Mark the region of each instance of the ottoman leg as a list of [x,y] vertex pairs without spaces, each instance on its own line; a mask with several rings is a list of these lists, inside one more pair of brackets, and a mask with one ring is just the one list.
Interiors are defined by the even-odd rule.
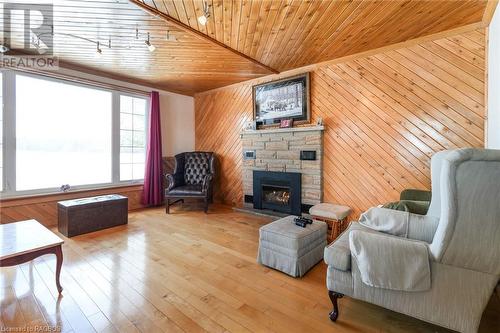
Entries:
[[343,297],[343,294],[332,291],[329,291],[329,296],[332,303],[333,307],[332,311],[329,313],[329,317],[331,321],[335,322],[337,320],[339,313],[338,307],[338,303],[337,301],[338,299]]

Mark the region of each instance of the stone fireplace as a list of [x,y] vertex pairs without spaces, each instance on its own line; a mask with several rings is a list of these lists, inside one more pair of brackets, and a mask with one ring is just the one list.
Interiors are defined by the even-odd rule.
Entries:
[[254,170],[253,173],[253,208],[258,209],[268,209],[294,215],[300,215],[302,209],[301,204],[301,173],[292,172],[281,172]]
[[[310,206],[322,202],[322,192],[323,188],[322,179],[323,137],[324,126],[311,126],[282,129],[269,129],[245,131],[241,134],[243,154],[243,178],[244,206],[259,209],[268,209],[300,216],[300,211],[306,212]],[[299,179],[293,184],[286,184],[293,179]],[[296,185],[292,190],[291,185]],[[259,183],[255,184],[256,178]]]

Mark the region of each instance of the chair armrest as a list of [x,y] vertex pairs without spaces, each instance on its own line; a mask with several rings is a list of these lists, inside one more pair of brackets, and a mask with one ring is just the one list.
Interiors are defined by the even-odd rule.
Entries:
[[439,219],[431,216],[414,214],[407,212],[377,207],[373,207],[361,215],[359,223],[371,229],[381,232],[401,237],[404,237],[431,243],[438,225]]
[[326,264],[333,267],[338,270],[345,271],[349,271],[351,268],[351,254],[349,246],[349,234],[351,230],[350,225],[334,242],[327,246],[324,250],[324,260]]
[[207,194],[210,189],[211,184],[213,179],[213,174],[207,174],[203,180],[202,187],[202,191]]
[[372,287],[403,291],[422,291],[429,290],[431,286],[431,276],[428,244],[424,242],[407,239],[379,233],[371,233],[359,230],[353,230],[349,235],[349,245],[353,259],[355,260],[361,276],[363,283]]
[[184,185],[184,179],[182,174],[178,173],[173,173],[175,174],[167,174],[165,175],[167,182],[167,188],[166,190],[167,192],[176,187]]
[[426,201],[430,202],[431,201],[431,197],[432,191],[413,189],[404,189],[400,194],[400,200],[419,201]]

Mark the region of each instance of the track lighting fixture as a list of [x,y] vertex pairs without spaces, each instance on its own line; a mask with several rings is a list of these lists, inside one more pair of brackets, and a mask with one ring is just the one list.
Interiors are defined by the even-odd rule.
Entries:
[[147,36],[147,41],[146,39],[145,43],[147,46],[149,51],[151,52],[155,51],[156,47],[150,43],[150,34],[148,31]]
[[177,41],[177,39],[174,35],[170,34],[170,32],[168,29],[165,37],[166,42],[167,41]]
[[[46,49],[47,49],[43,43],[42,37],[50,34],[52,36],[62,36],[74,38],[86,41],[95,45],[96,45],[95,52],[95,57],[98,58],[102,56],[103,52],[101,48],[102,45],[110,49],[112,48],[112,42],[111,37],[108,37],[108,41],[101,44],[100,40],[95,40],[91,39],[81,36],[69,33],[55,32],[53,30],[49,34],[48,32],[35,35],[31,38],[31,45],[41,54],[45,53]],[[156,48],[151,42],[150,32],[147,32],[147,38],[143,40],[147,47],[150,52],[154,52]],[[175,36],[170,34],[170,31],[167,31],[165,40],[170,41],[177,41],[177,38]],[[136,29],[135,39],[138,41],[143,38],[146,33],[139,34],[138,26]],[[10,49],[6,46],[0,43],[0,54],[8,52]],[[134,46],[133,40],[129,40],[127,45],[125,47],[129,49],[133,48]]]
[[95,56],[99,58],[100,57],[102,56],[102,50],[100,48],[100,43],[98,40],[96,43],[96,52]]
[[197,19],[199,23],[200,24],[204,26],[206,25],[208,20],[210,16],[210,5],[205,1],[204,0],[202,11],[203,11],[203,15],[198,17]]

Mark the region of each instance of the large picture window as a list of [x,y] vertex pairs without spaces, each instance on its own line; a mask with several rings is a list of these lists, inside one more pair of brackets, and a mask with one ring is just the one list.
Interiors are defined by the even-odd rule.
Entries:
[[73,186],[92,184],[108,183],[112,181],[111,123],[112,119],[112,97],[111,92],[19,75],[16,79],[16,191],[61,187],[64,183]]
[[0,157],[1,189],[3,196],[13,196],[34,193],[58,192],[63,185],[69,185],[70,189],[91,188],[141,182],[144,176],[147,110],[148,101],[145,96],[133,95],[112,90],[28,74],[19,74],[9,71],[0,82],[11,87],[0,91],[8,92],[2,96],[6,106],[4,114],[0,112],[0,139],[0,151],[5,155]]

